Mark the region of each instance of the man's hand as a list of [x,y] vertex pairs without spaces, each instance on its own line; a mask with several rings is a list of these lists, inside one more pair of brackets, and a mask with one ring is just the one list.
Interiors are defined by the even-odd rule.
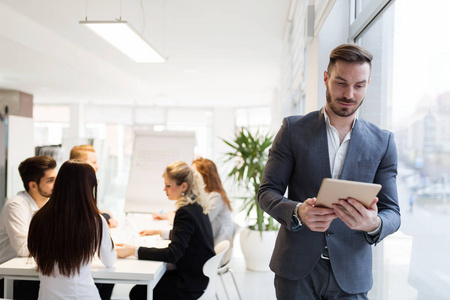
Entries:
[[333,209],[337,216],[351,229],[369,232],[376,230],[380,224],[381,220],[378,216],[378,210],[377,206],[378,198],[374,198],[374,199],[368,209],[358,201],[352,198],[348,198],[348,200],[342,199],[339,200],[339,204],[333,204]]
[[328,208],[316,207],[314,206],[317,200],[316,198],[309,198],[305,200],[298,210],[298,215],[303,224],[307,226],[310,230],[318,232],[323,232],[327,230],[331,223],[337,216],[333,210]]

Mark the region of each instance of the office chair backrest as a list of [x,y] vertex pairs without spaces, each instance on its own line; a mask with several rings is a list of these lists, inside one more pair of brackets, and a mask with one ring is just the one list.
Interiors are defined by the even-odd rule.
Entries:
[[219,267],[222,258],[225,253],[230,245],[230,241],[226,240],[217,244],[214,249],[216,253],[216,255],[212,257],[207,261],[205,263],[203,267],[203,271],[204,275],[208,277],[209,281],[207,286],[202,296],[197,300],[210,300],[215,298],[216,291],[216,285],[217,271]]
[[234,225],[233,235],[231,240],[230,242],[230,246],[229,248],[222,259],[220,267],[221,266],[223,266],[229,263],[230,259],[231,261],[233,247],[235,238],[239,232],[241,228],[237,223],[233,223]]

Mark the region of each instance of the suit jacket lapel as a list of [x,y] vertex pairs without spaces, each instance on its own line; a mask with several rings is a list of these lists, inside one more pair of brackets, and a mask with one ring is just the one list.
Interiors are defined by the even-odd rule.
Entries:
[[352,179],[350,175],[354,173],[354,170],[358,170],[358,159],[353,159],[354,157],[358,158],[366,143],[367,134],[365,134],[365,130],[363,122],[362,122],[357,119],[354,126],[351,137],[349,146],[343,168],[340,179]]
[[329,158],[327,136],[326,127],[324,115],[322,111],[318,111],[317,123],[312,125],[311,132],[311,137],[315,146],[312,150],[316,151],[318,160],[322,169],[324,172],[324,178],[331,178],[331,172]]

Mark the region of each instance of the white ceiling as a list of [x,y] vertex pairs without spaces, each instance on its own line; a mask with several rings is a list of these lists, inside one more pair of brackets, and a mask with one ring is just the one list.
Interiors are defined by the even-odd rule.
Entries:
[[[270,104],[280,79],[283,32],[287,19],[290,0],[230,0],[226,1],[208,0],[85,0],[0,0],[0,88],[20,90],[34,95],[34,103],[70,103],[74,102],[164,106],[201,107],[238,107]],[[162,64],[140,64],[134,62],[83,26],[77,23],[87,16],[88,20],[110,20],[121,17],[133,25],[168,60]]]

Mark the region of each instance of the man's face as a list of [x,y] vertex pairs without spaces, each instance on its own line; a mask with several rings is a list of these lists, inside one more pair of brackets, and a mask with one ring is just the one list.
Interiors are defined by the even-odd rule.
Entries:
[[332,113],[340,117],[348,117],[354,114],[362,103],[365,97],[370,78],[370,67],[368,63],[349,62],[338,60],[330,72],[324,72],[324,80],[326,87],[326,106],[328,114]]
[[43,197],[47,197],[47,198],[51,196],[53,190],[54,184],[57,174],[56,169],[50,169],[46,171],[45,170],[44,176],[40,180],[39,184],[37,186],[38,193]]
[[86,162],[89,163],[94,169],[96,173],[99,168],[99,166],[97,162],[97,158],[95,152],[86,151]]

